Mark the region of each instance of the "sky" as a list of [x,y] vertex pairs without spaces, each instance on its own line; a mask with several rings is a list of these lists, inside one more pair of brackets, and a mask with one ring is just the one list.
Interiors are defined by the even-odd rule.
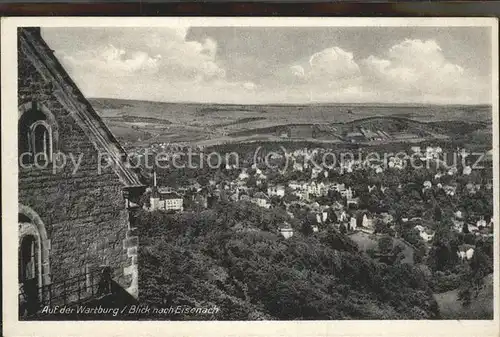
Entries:
[[492,57],[490,28],[472,27],[189,27],[120,28],[112,27],[80,28],[42,28],[42,35],[73,79],[86,96],[171,102],[201,102],[249,104],[368,103],[484,104],[491,104],[491,71]]

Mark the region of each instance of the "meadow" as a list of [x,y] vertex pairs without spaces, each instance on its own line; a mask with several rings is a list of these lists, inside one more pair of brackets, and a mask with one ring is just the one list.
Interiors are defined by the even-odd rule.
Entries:
[[[247,141],[256,139],[273,141],[279,139],[282,128],[292,125],[307,125],[332,126],[339,125],[344,129],[343,125],[355,128],[356,121],[375,117],[396,118],[429,124],[423,130],[438,138],[442,134],[446,137],[456,134],[463,134],[462,130],[473,138],[476,133],[480,138],[491,133],[491,107],[486,105],[475,106],[453,105],[428,105],[336,104],[282,105],[229,105],[217,104],[171,103],[101,98],[94,98],[89,101],[105,121],[117,138],[127,146],[145,146],[152,143],[184,143],[206,145]],[[338,136],[333,134],[320,141],[339,142]],[[298,139],[307,140],[307,136],[301,137],[299,134]],[[393,121],[387,121],[387,128]],[[440,132],[435,132],[437,126]]]

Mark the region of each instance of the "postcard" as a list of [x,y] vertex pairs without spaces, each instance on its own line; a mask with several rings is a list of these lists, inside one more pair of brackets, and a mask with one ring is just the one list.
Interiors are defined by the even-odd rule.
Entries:
[[14,17],[2,19],[2,225],[4,330],[6,336],[109,336],[148,335],[279,336],[299,335],[316,336],[496,336],[499,330],[498,271],[499,176],[498,71],[498,21],[488,18],[254,18],[174,17],[168,18]]

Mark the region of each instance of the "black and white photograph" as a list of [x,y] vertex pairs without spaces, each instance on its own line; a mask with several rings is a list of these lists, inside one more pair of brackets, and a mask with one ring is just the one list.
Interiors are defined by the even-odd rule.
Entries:
[[370,21],[360,19],[298,20],[230,20],[166,19],[151,25],[107,19],[88,21],[59,18],[39,24],[13,20],[1,39],[14,47],[2,60],[2,123],[2,177],[13,189],[1,196],[13,206],[3,228],[3,260],[13,265],[3,277],[11,292],[10,317],[19,323],[49,324],[56,321],[156,321],[319,321],[480,321],[491,330],[498,327],[498,248],[495,244],[498,228],[498,22],[493,19],[407,19]]

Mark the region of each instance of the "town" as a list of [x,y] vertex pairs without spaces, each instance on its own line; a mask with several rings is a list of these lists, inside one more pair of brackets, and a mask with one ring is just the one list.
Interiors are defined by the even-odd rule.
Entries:
[[[452,166],[443,162],[443,149],[438,146],[407,146],[407,157],[389,156],[386,163],[373,163],[369,160],[351,159],[344,160],[334,167],[320,167],[314,159],[325,158],[326,149],[318,148],[311,149],[303,148],[295,150],[288,155],[290,171],[277,172],[262,161],[252,164],[245,162],[243,168],[227,162],[218,170],[188,180],[187,184],[175,187],[165,187],[157,181],[172,171],[157,172],[154,168],[152,186],[147,191],[143,206],[147,211],[160,210],[168,212],[179,212],[209,208],[220,200],[252,203],[266,209],[273,209],[283,212],[290,219],[298,219],[302,225],[299,230],[313,233],[333,227],[348,235],[360,232],[376,235],[389,235],[416,243],[414,238],[407,239],[413,231],[429,250],[438,227],[436,222],[445,217],[451,219],[450,230],[459,233],[470,233],[477,237],[493,238],[492,206],[488,196],[492,191],[492,176],[483,174],[489,170],[473,171],[472,166],[475,161],[465,149],[455,149],[459,159],[458,165]],[[471,259],[474,251],[474,245],[464,243],[457,252],[461,259]],[[284,238],[291,238],[297,230],[286,220],[278,230]],[[491,166],[491,150],[482,159],[482,164]],[[155,145],[152,150],[165,149],[160,145]],[[279,163],[283,156],[277,156],[274,160]],[[420,163],[410,162],[410,157]]]

